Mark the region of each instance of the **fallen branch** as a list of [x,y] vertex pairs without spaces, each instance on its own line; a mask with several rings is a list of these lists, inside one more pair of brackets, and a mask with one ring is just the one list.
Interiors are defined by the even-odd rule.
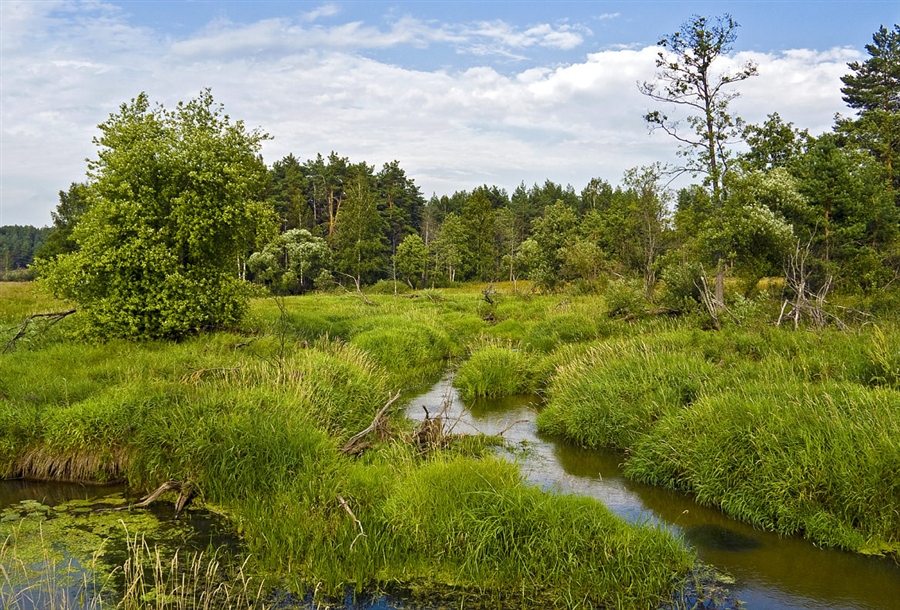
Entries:
[[385,414],[389,408],[400,396],[400,390],[383,406],[375,416],[372,422],[367,428],[350,438],[341,449],[341,452],[346,455],[357,455],[366,449],[369,445],[361,442],[367,435],[383,427]]
[[[356,292],[363,300],[367,305],[372,306],[378,306],[378,304],[370,300],[366,295],[362,293],[360,279],[357,277],[344,273],[340,274],[354,281],[356,288]],[[345,288],[342,284],[338,282],[337,285],[341,286],[347,293],[351,292]]]
[[65,312],[57,312],[38,314],[34,314],[25,319],[15,336],[8,341],[3,351],[4,354],[15,348],[16,342],[24,336],[28,327],[35,319],[42,318],[46,318],[49,320],[48,327],[52,326],[69,315],[76,313],[77,309],[73,309]]
[[352,550],[357,540],[361,537],[366,537],[362,524],[352,511],[349,505],[343,497],[339,493],[338,498],[341,505],[351,517],[359,528],[359,532],[350,545],[350,550]]
[[510,424],[497,434],[497,436],[502,436],[508,431],[518,424],[523,423],[529,423],[530,420],[526,419],[522,419],[515,421]]
[[175,518],[177,519],[184,508],[193,497],[193,486],[188,482],[182,482],[175,480],[169,480],[160,486],[150,494],[140,499],[138,503],[124,507],[110,509],[115,511],[126,510],[130,510],[133,508],[143,508],[148,506],[155,501],[164,493],[168,491],[177,491],[179,494],[175,504]]

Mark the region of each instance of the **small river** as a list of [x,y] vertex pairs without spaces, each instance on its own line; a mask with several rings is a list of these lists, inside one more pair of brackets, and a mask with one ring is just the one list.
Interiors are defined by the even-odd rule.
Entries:
[[616,452],[585,449],[538,434],[534,421],[537,414],[536,399],[517,397],[498,400],[480,400],[465,405],[452,387],[450,378],[445,378],[428,392],[413,399],[407,407],[407,416],[416,419],[424,418],[424,405],[433,417],[449,399],[445,429],[455,423],[454,432],[496,434],[503,431],[503,438],[525,450],[508,454],[519,462],[527,478],[545,489],[597,498],[616,514],[631,522],[652,522],[681,534],[696,548],[702,561],[734,577],[736,583],[731,589],[731,596],[745,602],[748,610],[778,609],[853,610],[892,610],[900,608],[900,566],[890,560],[819,548],[802,538],[777,536],[731,519],[718,510],[701,506],[682,493],[641,484],[624,479],[620,465],[623,456]]
[[[700,506],[682,493],[656,488],[626,480],[622,474],[620,453],[583,449],[538,434],[534,422],[537,412],[536,399],[516,397],[499,400],[481,400],[465,405],[446,377],[425,393],[411,399],[406,409],[407,416],[418,421],[424,418],[423,405],[434,417],[448,400],[445,429],[452,426],[455,433],[501,434],[515,450],[501,452],[518,462],[529,481],[551,491],[595,497],[619,516],[631,522],[651,522],[680,534],[697,550],[702,561],[735,578],[729,597],[744,601],[749,610],[779,609],[852,610],[883,610],[900,608],[900,567],[893,561],[816,547],[805,540],[763,532],[729,518],[716,509]],[[51,506],[72,499],[99,499],[112,492],[122,493],[125,489],[17,481],[0,481],[0,509],[31,499]],[[220,526],[211,526],[210,517],[200,514],[189,517],[196,546],[229,544]],[[409,607],[403,601],[379,596],[362,600],[347,598],[345,609],[389,610]],[[276,607],[310,608],[308,601],[287,599]],[[159,506],[155,511],[168,522],[170,507]]]

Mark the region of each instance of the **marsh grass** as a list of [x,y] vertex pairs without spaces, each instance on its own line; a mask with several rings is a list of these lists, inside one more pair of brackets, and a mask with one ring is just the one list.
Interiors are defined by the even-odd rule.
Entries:
[[778,386],[764,380],[700,399],[693,406],[661,422],[635,446],[625,468],[628,476],[645,482],[682,489],[695,495],[701,503],[716,505],[734,517],[778,533],[804,535],[820,544],[874,554],[900,552],[900,519],[895,508],[900,504],[900,480],[896,475],[900,462],[900,393],[890,389],[870,389],[846,382],[809,383],[781,380]]
[[264,580],[251,577],[246,571],[248,559],[238,566],[232,566],[230,561],[223,562],[218,551],[214,551],[207,555],[203,553],[194,553],[182,559],[176,551],[168,560],[158,548],[151,548],[144,538],[136,534],[127,540],[128,557],[121,568],[123,576],[122,595],[117,607],[122,609],[187,610],[262,609],[270,607],[265,601],[267,593]]
[[[137,489],[150,490],[170,478],[193,483],[201,501],[220,508],[244,537],[258,568],[287,589],[326,597],[394,587],[446,592],[457,606],[470,599],[521,606],[649,608],[668,599],[693,560],[680,541],[653,528],[625,526],[592,500],[540,492],[524,484],[513,466],[490,457],[483,441],[461,441],[439,451],[422,452],[410,440],[410,424],[392,412],[390,425],[363,455],[354,459],[340,454],[341,442],[365,428],[395,390],[422,386],[446,367],[461,362],[456,383],[467,396],[541,392],[549,399],[538,426],[584,445],[615,447],[625,452],[628,477],[684,490],[762,528],[805,535],[818,543],[866,552],[897,554],[900,457],[897,382],[900,334],[890,319],[850,331],[793,332],[746,320],[713,334],[691,319],[610,320],[602,297],[516,294],[501,285],[487,320],[481,287],[368,297],[374,307],[355,295],[326,295],[256,300],[248,328],[195,336],[178,343],[82,342],[62,326],[0,358],[0,475],[100,480],[123,477]],[[163,588],[154,585],[154,555],[134,540],[145,560],[137,603],[156,603],[181,585],[165,576]],[[8,320],[42,303],[23,293],[0,318]]]
[[183,559],[178,553],[164,553],[157,547],[151,548],[143,536],[128,536],[127,528],[118,533],[126,539],[126,553],[123,565],[110,566],[106,558],[107,550],[104,545],[84,557],[74,557],[55,548],[58,544],[40,537],[41,556],[36,563],[30,552],[27,558],[19,555],[17,535],[10,535],[0,546],[0,606],[6,610],[100,610],[106,608],[122,610],[222,610],[237,608],[267,608],[264,581],[250,576],[247,571],[247,561],[235,567],[230,557],[223,561],[224,551],[196,552]]
[[866,327],[850,332],[799,333],[775,329],[746,330],[731,328],[716,334],[688,328],[625,338],[591,348],[559,365],[549,388],[548,406],[538,417],[539,429],[591,447],[610,446],[627,452],[625,475],[640,481],[690,491],[701,503],[719,506],[733,517],[779,533],[804,535],[817,543],[861,552],[899,554],[900,524],[895,513],[900,501],[896,480],[900,459],[897,412],[900,396],[892,389],[900,336],[892,328]]
[[566,437],[580,444],[593,447],[628,448],[661,418],[688,405],[702,392],[704,385],[717,376],[716,368],[705,360],[693,355],[670,353],[637,341],[628,341],[606,344],[590,348],[582,355],[559,367],[550,387],[548,406],[538,415],[537,426],[542,432]]
[[546,355],[512,346],[489,342],[473,351],[467,360],[460,365],[453,382],[464,399],[469,400],[479,397],[496,398],[520,394],[535,394],[549,375],[547,369],[548,365]]

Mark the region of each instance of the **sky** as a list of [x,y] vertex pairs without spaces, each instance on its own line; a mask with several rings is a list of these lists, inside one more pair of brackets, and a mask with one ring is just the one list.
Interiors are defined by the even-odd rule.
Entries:
[[772,112],[815,135],[832,129],[835,113],[852,114],[840,98],[841,76],[850,72],[846,63],[866,59],[865,46],[879,26],[900,23],[900,2],[890,1],[606,2],[582,1],[258,1],[102,1],[0,0],[0,224],[51,225],[59,191],[86,179],[87,159],[97,157],[97,126],[142,91],[169,109],[208,88],[230,116],[273,136],[262,148],[268,166],[290,153],[302,161],[332,152],[376,167],[396,159],[427,198],[488,184],[512,190],[548,180],[581,190],[594,176],[618,184],[627,169],[657,162],[678,163],[677,143],[660,132],[650,133],[641,117],[652,109],[669,110],[639,93],[638,83],[654,80],[657,42],[695,14],[713,17],[727,12],[741,25],[733,51],[714,65],[715,70],[734,70],[748,60],[757,63],[759,75],[737,85],[731,109],[748,123],[761,123]]

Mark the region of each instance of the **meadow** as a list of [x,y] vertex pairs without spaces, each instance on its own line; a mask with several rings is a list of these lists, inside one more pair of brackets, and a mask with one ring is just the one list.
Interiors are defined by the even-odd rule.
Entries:
[[0,359],[0,473],[2,477],[126,483],[146,492],[171,479],[191,484],[200,503],[227,517],[252,557],[251,569],[284,589],[330,596],[387,589],[423,599],[445,596],[458,602],[528,606],[654,608],[667,601],[695,568],[694,553],[669,532],[621,521],[594,500],[541,491],[526,484],[515,465],[493,454],[497,439],[461,436],[424,444],[396,402],[357,456],[341,450],[399,391],[410,397],[450,367],[456,370],[455,383],[466,398],[540,393],[546,401],[538,420],[540,430],[588,447],[610,447],[621,451],[629,478],[680,490],[755,526],[862,553],[900,555],[900,332],[892,320],[875,317],[848,329],[797,330],[774,327],[778,303],[761,299],[718,332],[700,314],[612,317],[602,295],[542,295],[500,284],[488,302],[478,286],[400,294],[327,294],[254,300],[251,316],[241,328],[197,335],[181,342],[84,341],[77,314],[58,321],[38,318],[21,334],[21,322],[28,314],[67,309],[35,292],[34,284],[4,284],[0,323],[7,339],[20,335]]
[[[367,426],[397,391],[414,392],[485,345],[509,346],[523,341],[547,356],[570,340],[592,341],[609,331],[596,298],[561,303],[558,297],[503,296],[488,310],[479,290],[422,291],[412,295],[324,295],[255,300],[250,318],[242,328],[198,335],[181,342],[85,341],[76,313],[56,323],[38,318],[8,349],[0,362],[0,471],[1,477],[88,481],[123,481],[145,493],[170,479],[190,484],[199,502],[229,519],[253,560],[246,568],[278,588],[329,597],[387,589],[425,600],[438,595],[464,603],[590,607],[654,608],[669,599],[694,567],[694,555],[679,539],[656,527],[628,525],[593,500],[543,492],[526,484],[515,465],[493,454],[494,438],[442,438],[439,443],[417,442],[413,424],[394,412],[359,456],[342,453],[345,442]],[[0,324],[12,339],[26,315],[67,308],[37,295],[31,284],[4,284]],[[547,311],[574,321],[592,317],[599,321],[560,336]]]

